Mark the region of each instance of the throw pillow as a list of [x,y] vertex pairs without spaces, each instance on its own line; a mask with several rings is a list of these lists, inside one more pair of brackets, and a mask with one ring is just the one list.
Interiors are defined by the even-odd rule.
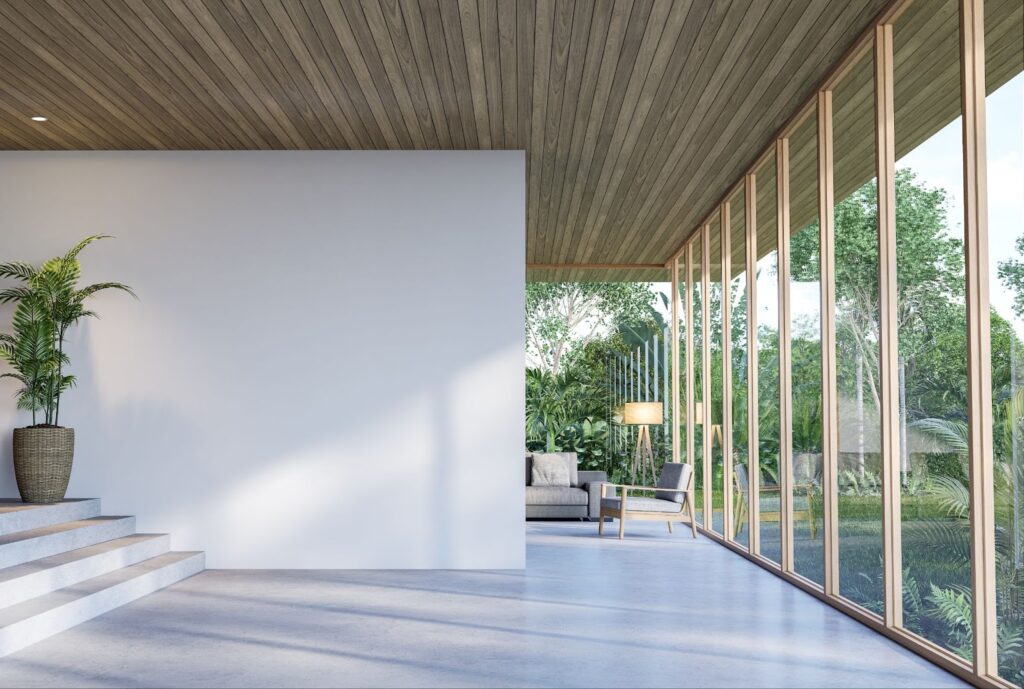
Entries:
[[531,486],[547,486],[570,487],[570,475],[567,464],[561,456],[554,454],[534,454],[533,459]]

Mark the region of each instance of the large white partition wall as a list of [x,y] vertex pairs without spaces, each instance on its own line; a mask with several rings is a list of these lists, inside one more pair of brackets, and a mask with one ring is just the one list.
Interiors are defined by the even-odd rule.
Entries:
[[[79,383],[62,404],[61,422],[77,429],[77,450],[69,497],[102,497],[106,514],[138,514],[140,530],[170,531],[177,549],[203,549],[214,568],[514,568],[524,567],[523,360],[525,164],[523,152],[37,152],[0,154],[0,259],[40,262],[94,232],[117,236],[83,252],[84,281],[117,280],[132,285],[140,299],[104,292],[93,305],[102,317],[75,330],[69,351]],[[14,410],[14,384],[0,383],[0,495],[17,495],[11,464],[10,429],[29,420]],[[8,327],[10,310],[0,311],[0,328]]]

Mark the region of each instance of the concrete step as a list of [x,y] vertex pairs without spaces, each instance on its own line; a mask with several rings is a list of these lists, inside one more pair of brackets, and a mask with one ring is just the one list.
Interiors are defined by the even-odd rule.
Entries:
[[0,499],[0,536],[21,531],[32,530],[65,522],[82,520],[100,516],[101,508],[99,499],[87,499],[69,500],[49,505],[41,505],[25,503],[17,499]]
[[168,552],[170,548],[170,537],[165,534],[137,534],[111,540],[17,565],[0,570],[0,608],[12,606],[22,602],[146,560]]
[[170,552],[0,610],[0,658],[148,594],[168,586],[203,570],[205,562],[203,553],[185,552]]
[[92,518],[62,523],[0,536],[0,568],[5,568],[130,535],[135,531],[135,517],[94,517]]

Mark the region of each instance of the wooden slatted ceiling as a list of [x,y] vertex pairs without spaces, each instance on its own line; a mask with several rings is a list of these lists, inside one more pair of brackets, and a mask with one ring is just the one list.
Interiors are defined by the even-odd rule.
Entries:
[[[774,0],[770,2],[728,2],[703,0],[197,0],[0,0],[0,149],[526,149],[528,165],[528,262],[550,264],[660,264],[747,167],[887,0]],[[624,271],[536,270],[532,279],[666,279],[662,270]],[[51,117],[42,126],[28,120],[34,113]]]

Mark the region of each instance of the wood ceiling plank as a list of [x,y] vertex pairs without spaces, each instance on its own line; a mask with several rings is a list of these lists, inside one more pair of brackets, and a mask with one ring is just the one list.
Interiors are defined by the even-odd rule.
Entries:
[[[95,0],[93,6],[68,0],[5,0],[0,11],[0,148],[222,149],[398,148],[521,148],[527,151],[527,256],[532,263],[572,265],[545,275],[596,276],[575,266],[582,263],[641,265],[662,262],[764,149],[768,141],[887,0],[774,0],[769,3],[726,3],[703,0],[344,0]],[[927,82],[956,86],[955,54],[925,45],[905,66],[898,63],[900,146],[910,149],[958,108],[927,94]],[[992,89],[1021,71],[1019,41],[1022,8],[1017,0],[988,0],[986,73]],[[837,159],[870,156],[870,131],[851,128],[834,142]],[[925,13],[915,31],[926,39],[929,26],[946,27],[952,14],[925,0],[907,11]],[[792,220],[798,225],[815,200],[796,184],[791,199]],[[852,164],[835,182],[839,194],[871,171]],[[793,142],[793,179],[810,170],[810,155]],[[26,123],[24,111],[42,107],[52,119],[44,128]],[[934,111],[932,118],[900,118],[903,107]],[[868,96],[859,93],[849,104],[836,101],[836,118]]]
[[171,1],[162,3],[182,25],[185,32],[196,39],[211,60],[220,64],[229,63],[234,71],[229,77],[233,83],[238,84],[245,99],[266,125],[272,129],[284,148],[293,147],[298,149],[307,148],[303,136],[277,100],[270,95],[258,76],[224,30],[200,0]]
[[294,129],[300,147],[307,150],[320,147],[327,139],[326,132],[321,135],[319,123],[311,126],[305,104],[293,99],[294,89],[284,87],[279,81],[282,77],[283,69],[278,67],[276,58],[248,11],[236,1],[224,3],[206,0],[185,0],[194,15],[203,22],[208,31],[219,31],[230,45],[228,52],[234,56],[235,65],[249,77],[252,88],[260,94],[264,102],[283,122]]
[[[180,80],[151,48],[146,34],[139,35],[128,25],[119,13],[112,12],[104,2],[96,2],[85,8],[81,5],[70,7],[60,2],[49,2],[52,9],[62,15],[85,36],[107,54],[116,55],[125,74],[131,78],[137,88],[146,89],[155,84],[152,94],[157,103],[173,113],[176,119],[193,132],[204,147],[217,148],[243,147],[254,143],[242,134],[218,126],[217,119],[188,88],[178,90],[182,85]],[[119,40],[107,40],[105,36],[117,36]],[[124,13],[130,18],[132,13]]]
[[[316,99],[310,82],[262,2],[248,0],[228,0],[223,2],[226,11],[222,15],[226,26],[230,24],[227,17],[232,19],[254,54],[275,79],[283,103],[290,104],[293,109],[293,118],[305,126],[307,145],[311,148],[331,148],[333,140],[341,139],[342,135],[331,118],[325,115],[323,104]],[[340,141],[338,147],[347,149],[348,141]],[[291,25],[290,19],[285,16],[285,21]],[[243,39],[239,37],[237,42],[242,45]],[[322,79],[317,70],[316,77]]]
[[[373,149],[388,149],[390,144],[384,130],[390,123],[381,124],[365,95],[353,68],[338,42],[337,36],[320,0],[300,0],[298,4],[306,17],[306,22],[296,21],[297,28],[306,33],[307,48],[314,54],[322,72],[329,81],[346,111],[352,113],[352,123],[358,123],[357,129],[371,142],[366,148]],[[299,7],[293,7],[297,15]]]
[[[582,132],[582,148],[567,203],[565,217],[559,210],[559,224],[561,235],[556,243],[556,248],[552,255],[558,262],[567,263],[578,239],[577,220],[583,201],[584,181],[589,178],[598,144],[599,133],[604,120],[604,114],[607,109],[619,63],[626,40],[634,7],[633,0],[615,0],[608,26],[604,34],[601,57],[597,72],[591,106],[586,118],[586,128]],[[642,7],[637,10],[641,13],[645,11]]]
[[342,141],[337,144],[338,148],[359,148],[367,146],[370,140],[364,128],[355,126],[353,122],[357,121],[357,114],[344,97],[345,90],[324,51],[321,43],[306,13],[300,5],[289,1],[275,0],[263,0],[263,6],[278,30],[283,44],[279,49],[289,51],[292,64],[297,65],[320,106],[318,110],[321,120],[327,120],[333,125],[333,129]]
[[547,93],[547,117],[545,122],[540,183],[540,198],[536,201],[539,212],[536,240],[538,251],[550,252],[550,239],[556,230],[551,220],[551,204],[557,163],[560,157],[564,161],[564,146],[571,141],[571,129],[575,114],[575,101],[579,90],[578,71],[574,74],[570,68],[581,70],[579,58],[583,51],[577,51],[575,64],[570,65],[570,50],[575,35],[583,46],[588,35],[593,6],[588,2],[563,2],[557,4],[552,29],[552,51]]
[[554,208],[548,220],[554,223],[555,230],[550,247],[545,255],[562,257],[565,251],[566,223],[571,202],[572,193],[585,147],[585,138],[589,124],[593,117],[594,102],[614,6],[614,0],[596,0],[593,10],[585,55],[583,59],[583,71],[579,79],[580,88],[569,142],[566,150],[564,167],[559,170],[554,180],[559,186],[557,193],[553,193]]
[[[794,64],[819,60],[829,65],[833,61],[824,57],[829,51],[835,51],[836,42],[833,37],[836,33],[848,31],[851,13],[860,13],[863,17],[853,20],[853,24],[859,25],[861,18],[865,23],[877,14],[875,10],[881,7],[881,2],[878,8],[868,7],[847,6],[844,10],[847,14],[840,12],[831,26],[807,55],[794,51],[776,79],[776,84],[786,83],[785,74],[794,68]],[[788,114],[792,115],[797,103],[807,101],[798,95],[788,98],[778,95],[770,104],[765,105],[761,115],[773,124],[773,129],[779,128],[774,123],[781,122]],[[734,124],[732,138],[723,137],[723,145],[704,155],[717,155],[731,150],[729,165],[745,166],[749,164],[735,153],[743,141],[743,126]],[[695,201],[698,207],[706,207],[713,203],[715,197],[705,192],[700,199]],[[750,114],[751,122],[757,116],[754,112]],[[777,93],[770,88],[768,93]]]
[[50,18],[42,18],[29,3],[0,3],[0,16],[5,17],[13,30],[22,34],[25,47],[51,69],[61,74],[90,96],[93,101],[99,103],[108,116],[121,121],[147,145],[159,150],[166,149],[163,136],[152,124],[135,115],[135,107],[138,102],[129,95],[121,94],[104,81],[108,76],[69,35],[61,31],[58,24]]
[[484,61],[478,8],[476,0],[458,0],[458,7],[466,67],[469,83],[469,91],[480,148],[485,149],[494,148],[490,118],[486,77],[487,66]]
[[61,150],[66,139],[59,131],[52,128],[36,131],[29,127],[24,121],[24,111],[19,111],[16,106],[5,98],[0,100],[0,112],[7,113],[9,120],[0,131],[14,143],[15,150]]
[[[651,233],[651,242],[663,241],[669,242],[684,235],[701,220],[697,213],[709,211],[716,198],[714,189],[706,194],[702,191],[718,185],[718,189],[741,175],[744,167],[756,155],[748,151],[749,145],[738,146],[736,136],[741,142],[752,127],[763,131],[774,132],[802,99],[801,94],[794,92],[791,76],[796,64],[807,58],[797,48],[806,43],[806,36],[812,27],[821,25],[819,17],[827,8],[823,5],[807,6],[796,1],[779,24],[792,24],[797,28],[792,33],[776,32],[779,39],[765,47],[772,56],[754,84],[747,92],[750,99],[745,103],[738,101],[736,116],[730,119],[721,133],[714,137],[690,130],[698,146],[690,150],[688,159],[677,162],[671,175],[687,181],[675,191],[679,194],[702,194],[696,199],[690,196],[690,203],[684,208],[678,201],[655,197],[649,215],[643,219]],[[728,162],[713,170],[714,179],[694,180],[694,166],[724,154]],[[698,119],[705,119],[714,101],[699,110]],[[827,32],[817,43],[830,43]],[[846,6],[856,12],[862,12],[864,7]],[[829,32],[837,26],[837,22],[829,25]]]
[[[680,89],[677,79],[692,43],[683,32],[691,7],[690,3],[679,2],[671,5],[671,10],[664,23],[664,29],[642,88],[639,93],[637,104],[623,133],[606,185],[598,190],[599,203],[592,208],[597,210],[593,224],[597,227],[605,227],[613,208],[617,211],[626,202],[619,194],[622,181],[626,181],[624,193],[631,187],[637,163],[631,164],[631,157],[640,157],[646,125],[650,122],[652,130],[663,117],[667,95]],[[609,243],[628,244],[630,238],[619,232],[608,232],[604,238],[594,237],[593,255],[601,255]],[[742,15],[749,16],[757,13],[747,12]]]
[[[595,236],[596,226],[594,222],[599,205],[603,200],[602,196],[614,172],[615,162],[628,134],[629,126],[640,100],[644,85],[653,68],[658,71],[659,65],[655,62],[667,22],[671,16],[672,1],[668,0],[655,1],[645,21],[642,38],[636,42],[636,52],[628,68],[621,73],[623,88],[619,104],[606,113],[605,124],[606,142],[599,153],[601,164],[597,170],[598,175],[591,174],[587,181],[587,192],[584,196],[584,228],[574,256],[574,262],[589,262],[595,253],[595,247],[588,244]],[[598,206],[593,205],[596,198]]]
[[373,118],[381,132],[388,148],[397,149],[410,147],[407,134],[400,140],[396,123],[402,118],[398,112],[393,112],[395,122],[389,116],[378,93],[369,69],[362,55],[351,27],[341,6],[331,0],[320,0],[319,4],[327,18],[335,37],[331,44],[333,49],[337,50],[354,74],[361,94],[370,108]]
[[[675,144],[654,150],[654,158],[642,164],[648,171],[646,179],[654,178],[645,194],[636,193],[632,201],[625,203],[615,221],[624,228],[626,239],[616,252],[628,245],[634,251],[651,242],[652,228],[660,225],[661,217],[648,215],[662,196],[678,194],[681,186],[689,180],[676,169],[681,161],[692,161],[695,149],[704,137],[717,135],[712,131],[699,131],[701,120],[700,112],[707,112],[726,84],[740,83],[747,94],[754,84],[746,81],[744,70],[729,69],[729,55],[741,50],[749,43],[751,26],[746,17],[738,19],[731,7],[716,4],[706,16],[694,45],[693,67],[685,67],[679,83],[688,85],[686,101],[675,110],[674,117],[666,117],[667,127],[661,136]],[[792,7],[777,3],[763,6],[767,14],[760,15],[758,23],[762,38],[772,37],[785,12],[796,13]],[[771,46],[762,46],[762,53],[755,53],[751,61],[755,62],[765,53],[770,54]]]
[[[2,118],[4,133],[18,140],[20,148],[31,148],[33,141],[45,142],[56,149],[80,148],[88,145],[87,141],[70,121],[48,109],[42,108],[19,87],[17,78],[12,75],[7,79],[3,93],[0,97],[0,110],[6,113],[8,117]],[[52,122],[38,123],[30,119],[33,112],[51,112]]]
[[497,0],[478,0],[479,33],[481,41],[488,119],[490,129],[491,149],[506,149],[508,145],[505,140],[505,128],[502,67],[499,43],[500,39]]
[[[660,116],[647,121],[653,126],[639,138],[650,142],[646,148],[637,147],[626,173],[627,185],[620,192],[612,206],[619,208],[611,220],[614,227],[623,228],[621,247],[605,246],[602,252],[610,254],[626,246],[635,247],[645,242],[644,224],[633,224],[638,209],[643,203],[655,197],[649,182],[658,174],[663,175],[657,180],[663,185],[668,181],[674,186],[680,182],[664,176],[666,160],[682,158],[692,139],[683,135],[691,112],[698,106],[707,89],[708,83],[717,80],[738,79],[743,73],[739,70],[729,70],[724,75],[705,67],[727,62],[729,53],[736,54],[746,46],[756,43],[751,34],[760,31],[762,37],[773,32],[784,7],[778,4],[760,3],[759,9],[745,12],[738,18],[732,7],[714,3],[711,7],[696,5],[679,41],[691,48],[681,55],[681,65],[674,65],[673,76],[666,75],[668,85],[660,91],[670,95],[660,110]],[[706,24],[720,27],[715,34],[705,30]],[[717,49],[725,49],[725,54],[718,54]]]
[[32,7],[37,11],[38,22],[46,22],[54,32],[49,34],[52,40],[60,29],[67,35],[79,35],[84,38],[83,51],[91,60],[96,70],[104,75],[103,81],[117,83],[117,93],[123,94],[127,106],[136,110],[143,117],[162,122],[161,132],[166,149],[179,147],[174,141],[185,141],[188,148],[217,146],[214,139],[192,125],[192,117],[167,93],[168,87],[145,60],[141,59],[121,36],[115,41],[108,41],[104,35],[112,32],[99,20],[94,10],[81,15],[73,7],[58,3],[33,3]]
[[[651,165],[658,173],[651,190],[635,215],[629,219],[630,236],[634,237],[637,228],[645,228],[648,241],[656,229],[664,225],[665,204],[658,203],[667,195],[677,199],[683,186],[694,181],[692,168],[696,163],[696,151],[706,137],[718,135],[712,131],[701,131],[703,113],[707,113],[722,90],[723,82],[743,77],[743,73],[723,67],[724,52],[737,44],[731,31],[726,24],[727,14],[711,20],[718,28],[714,34],[707,31],[702,32],[705,56],[692,81],[697,99],[684,110],[688,115],[675,121],[669,131],[668,138],[681,143],[668,154]],[[761,23],[773,27],[785,21],[785,17],[796,17],[805,9],[793,3],[775,7],[784,11],[783,18],[776,13]],[[772,40],[762,47],[762,53],[770,58],[764,61],[769,64],[779,44]],[[712,185],[707,172],[701,172],[701,188]],[[780,40],[784,33],[772,30],[767,34]],[[697,217],[691,227],[695,227],[702,219]],[[750,101],[756,97],[748,90]],[[757,85],[745,84],[749,90]],[[680,165],[689,166],[684,170],[680,170]],[[682,226],[676,230],[686,231]]]
[[453,143],[453,148],[467,150],[472,124],[464,119],[456,91],[454,76],[448,51],[440,9],[437,0],[403,0],[403,12],[408,16],[419,14],[422,21],[425,43],[429,48],[439,91],[449,125],[449,130]]
[[[544,127],[546,123],[548,102],[547,97],[551,60],[553,49],[553,31],[555,8],[554,3],[546,3],[539,6],[535,21],[534,66],[532,83],[533,103],[531,114],[531,126],[530,151],[542,151],[545,139]],[[534,231],[539,225],[539,208],[540,190],[543,162],[539,156],[528,156],[527,165],[527,226]],[[539,242],[535,240],[527,248],[527,257],[529,262],[539,262],[535,254],[539,252]]]
[[[517,27],[516,31],[517,49],[517,95],[519,130],[518,140],[520,146],[528,150],[532,142],[532,128],[534,63],[536,4],[531,0],[517,0]],[[527,155],[526,163],[529,170],[531,156]]]
[[518,81],[517,66],[518,62],[517,45],[517,27],[516,4],[514,0],[503,0],[497,4],[498,42],[502,107],[503,148],[514,150],[522,148],[519,137],[518,112]]
[[[435,67],[432,52],[417,0],[384,0],[385,15],[391,15],[397,10],[401,15],[411,49],[414,55],[418,74],[431,115],[439,144],[442,149],[458,148],[457,141],[461,140],[461,123],[458,117],[452,116],[445,104],[445,99]],[[444,46],[434,46],[434,51],[439,50]],[[445,55],[443,62],[448,61]],[[457,115],[457,107],[453,112]]]
[[383,40],[384,33],[374,27],[381,21],[397,57],[401,72],[420,128],[423,133],[427,148],[450,148],[450,138],[443,117],[443,111],[438,100],[436,104],[430,102],[410,38],[410,34],[400,7],[394,0],[365,0],[364,9],[371,27],[375,35],[380,31]]
[[357,41],[359,50],[371,76],[376,92],[380,98],[386,112],[391,115],[391,120],[403,149],[425,149],[427,145],[412,99],[405,84],[390,35],[382,25],[380,37],[376,37],[369,26],[363,3],[347,2],[341,4],[350,27]]
[[[270,115],[253,106],[249,99],[257,100],[250,90],[248,96],[227,74],[236,74],[231,67],[221,68],[222,61],[213,59],[199,41],[163,3],[143,0],[105,0],[112,11],[119,13],[130,23],[135,19],[141,22],[140,35],[144,31],[163,47],[170,60],[179,63],[182,82],[195,84],[193,89],[201,94],[202,99],[208,101],[210,107],[217,106],[225,119],[231,121],[255,139],[257,148],[284,148],[288,139],[279,138],[275,126],[268,125],[267,120],[273,119]],[[206,34],[200,26],[197,31]]]
[[[442,22],[441,28],[447,48],[450,69],[454,79],[456,97],[466,139],[466,146],[474,150],[483,148],[483,137],[489,138],[489,125],[481,127],[474,104],[474,97],[467,59],[465,40],[462,26],[461,11],[456,0],[437,0]],[[486,117],[486,107],[482,110]]]
[[38,61],[30,59],[31,49],[22,45],[14,35],[7,32],[5,25],[0,24],[0,57],[9,67],[4,82],[5,90],[12,93],[22,92],[21,100],[32,110],[21,113],[20,119],[12,114],[12,127],[22,118],[29,117],[37,112],[61,121],[61,125],[79,133],[89,141],[87,148],[136,148],[143,144],[142,139],[133,136],[132,132],[116,132],[112,130],[107,118],[86,117],[81,120],[77,113],[92,113],[104,107],[63,75],[48,69]]
[[[233,106],[230,100],[218,89],[208,89],[209,79],[201,69],[191,71],[181,57],[180,45],[169,39],[169,35],[159,21],[147,22],[145,17],[133,8],[121,3],[114,9],[109,0],[93,3],[93,10],[105,17],[108,25],[113,27],[120,23],[123,35],[130,41],[132,36],[138,44],[143,44],[157,67],[163,71],[163,77],[169,88],[174,89],[180,98],[191,103],[206,113],[206,125],[212,132],[223,128],[221,123],[227,116],[235,125],[230,133],[223,134],[226,139],[237,141],[237,146],[258,149],[267,147],[266,141],[249,118]],[[152,17],[152,13],[147,11],[146,16]]]

